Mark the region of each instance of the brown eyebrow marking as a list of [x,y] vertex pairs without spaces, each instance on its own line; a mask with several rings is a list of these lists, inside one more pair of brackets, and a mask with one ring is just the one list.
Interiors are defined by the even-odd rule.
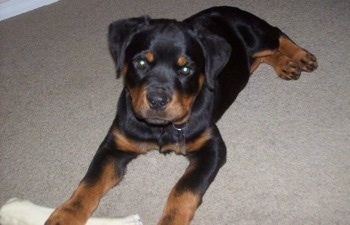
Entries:
[[177,65],[181,67],[186,65],[187,63],[187,58],[184,56],[180,56],[177,61]]
[[146,60],[150,63],[154,62],[155,58],[154,54],[151,52],[147,52],[145,55]]

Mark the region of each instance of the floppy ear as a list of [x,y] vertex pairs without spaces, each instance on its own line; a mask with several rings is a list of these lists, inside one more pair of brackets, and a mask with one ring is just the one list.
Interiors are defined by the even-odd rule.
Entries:
[[110,24],[109,27],[108,38],[109,48],[112,56],[115,62],[117,74],[118,79],[120,77],[120,73],[124,62],[125,55],[125,51],[133,35],[143,28],[149,24],[150,17],[144,16],[146,17],[131,18],[129,19],[119,20]]
[[209,90],[214,90],[215,82],[216,78],[223,69],[227,63],[230,57],[231,53],[231,47],[226,40],[218,36],[207,31],[202,30],[199,35],[199,37],[205,56],[205,72],[206,82]]

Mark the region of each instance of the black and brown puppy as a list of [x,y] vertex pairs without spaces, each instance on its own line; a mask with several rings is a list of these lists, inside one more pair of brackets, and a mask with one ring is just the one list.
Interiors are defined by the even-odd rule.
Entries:
[[186,156],[190,162],[189,166],[170,194],[159,225],[184,225],[189,224],[204,194],[225,161],[226,155],[226,148],[218,129],[216,123],[245,86],[252,72],[263,62],[272,66],[280,77],[287,80],[298,79],[302,71],[310,72],[318,68],[315,56],[298,46],[281,31],[253,15],[235,8],[227,7],[215,7],[203,11],[181,22],[167,19],[152,19],[148,17],[133,18],[114,22],[109,26],[109,39],[110,49],[116,63],[117,74],[124,78],[125,86],[119,99],[117,115],[105,139],[99,148],[85,176],[71,198],[57,209],[47,221],[45,225],[84,225],[97,206],[102,196],[110,189],[119,183],[125,172],[127,164],[138,156],[152,150],[163,152],[171,151]]

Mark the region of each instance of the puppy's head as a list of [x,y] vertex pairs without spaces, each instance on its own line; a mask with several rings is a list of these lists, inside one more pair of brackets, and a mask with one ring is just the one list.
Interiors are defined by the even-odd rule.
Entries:
[[177,124],[185,124],[191,112],[192,105],[205,83],[208,89],[213,90],[216,77],[224,67],[229,58],[231,49],[227,43],[221,38],[208,32],[195,30],[190,26],[179,21],[161,19],[155,20],[148,17],[141,17],[117,21],[111,24],[109,28],[109,40],[110,50],[115,62],[118,76],[123,76],[128,95],[134,113],[137,118],[150,124],[163,125],[170,123]]

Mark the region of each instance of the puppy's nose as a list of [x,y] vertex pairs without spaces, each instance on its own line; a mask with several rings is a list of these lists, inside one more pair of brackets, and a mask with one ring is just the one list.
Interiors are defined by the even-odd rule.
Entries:
[[164,110],[169,102],[170,102],[170,97],[166,94],[164,93],[152,92],[147,94],[147,99],[149,103],[150,108],[157,110]]

